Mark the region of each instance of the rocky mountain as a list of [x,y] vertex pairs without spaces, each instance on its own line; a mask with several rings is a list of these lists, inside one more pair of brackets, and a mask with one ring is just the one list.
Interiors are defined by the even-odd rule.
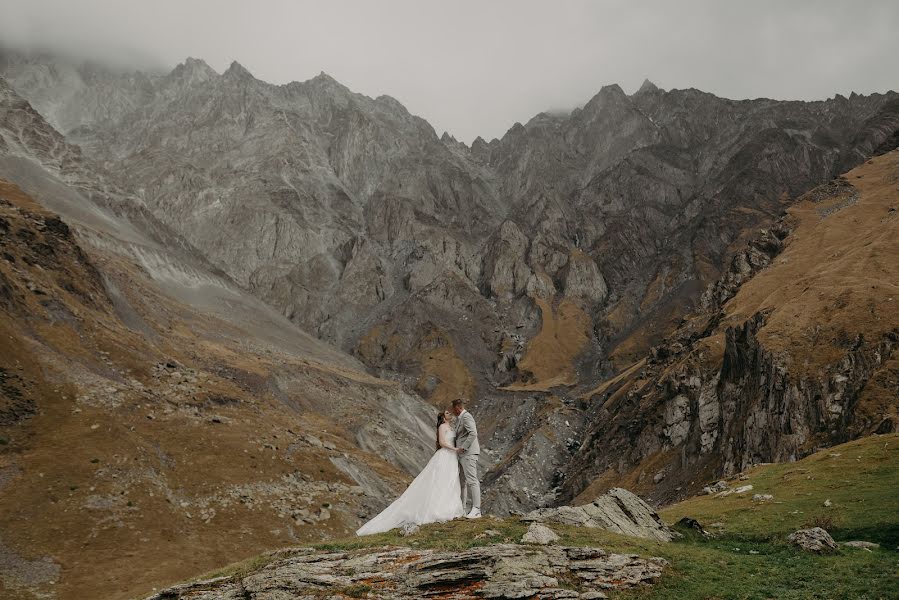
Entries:
[[563,485],[563,497],[588,497],[611,482],[625,482],[660,502],[670,501],[720,475],[734,475],[758,463],[794,461],[814,451],[864,435],[899,431],[899,315],[895,303],[899,301],[899,149],[876,157],[802,196],[774,226],[761,230],[731,260],[726,274],[705,292],[698,311],[684,319],[676,331],[629,368],[583,396],[589,414],[586,438],[574,456]]
[[0,339],[0,597],[91,597],[128,598],[157,586],[272,547],[347,533],[384,505],[431,455],[433,409],[392,382],[370,376],[359,361],[307,334],[210,265],[192,245],[153,216],[138,198],[113,184],[109,175],[88,161],[4,82],[0,84]]
[[[88,156],[121,176],[119,183],[235,281],[316,335],[352,352],[371,367],[409,375],[424,395],[438,402],[460,393],[483,395],[511,383],[574,384],[596,379],[646,350],[719,273],[724,259],[741,244],[741,233],[777,216],[787,200],[859,163],[899,127],[896,94],[839,97],[824,102],[730,101],[694,90],[661,91],[648,82],[632,97],[610,85],[568,117],[542,114],[488,144],[479,139],[469,148],[435,131],[388,96],[373,99],[354,93],[324,74],[305,82],[276,86],[259,80],[235,62],[220,76],[201,60],[189,59],[167,74],[117,73],[99,68],[7,54],[2,72],[9,82]],[[551,318],[576,327],[583,338],[561,344],[557,360],[525,359],[527,345]],[[428,355],[436,345],[448,356],[433,370]]]
[[[470,147],[436,131],[389,96],[371,98],[354,93],[327,75],[279,86],[260,81],[236,62],[220,75],[201,60],[189,59],[168,73],[117,72],[101,66],[4,51],[0,57],[5,107],[0,154],[0,174],[72,224],[89,257],[116,256],[189,314],[217,319],[261,342],[240,342],[237,334],[223,356],[241,363],[244,352],[259,357],[267,374],[249,391],[344,428],[337,436],[364,453],[366,469],[341,462],[340,470],[365,488],[386,490],[400,475],[377,482],[369,475],[381,457],[412,472],[427,454],[428,412],[418,396],[437,406],[459,395],[472,398],[482,433],[487,506],[496,513],[531,510],[624,483],[659,501],[688,494],[710,478],[758,462],[796,458],[821,445],[879,429],[892,412],[889,319],[870,293],[858,296],[877,324],[864,330],[850,310],[826,352],[791,353],[802,336],[831,324],[830,304],[807,304],[807,296],[770,295],[828,262],[829,248],[811,243],[845,218],[858,219],[858,237],[841,241],[847,254],[879,232],[880,220],[853,215],[865,193],[850,174],[813,230],[797,235],[805,193],[894,145],[899,127],[899,96],[893,92],[812,102],[722,99],[693,89],[664,91],[647,82],[631,96],[613,84],[568,115],[541,114],[492,141],[477,139]],[[258,347],[311,361],[333,376],[299,375]],[[818,288],[842,291],[864,283],[838,278],[821,266]],[[768,271],[776,281],[744,305],[738,298]],[[773,314],[806,328],[765,337]],[[779,254],[795,248],[794,270],[778,271]],[[171,317],[154,313],[147,327],[167,326]],[[223,350],[209,341],[207,361]],[[302,401],[311,380],[318,395]],[[878,252],[893,252],[887,236]]]

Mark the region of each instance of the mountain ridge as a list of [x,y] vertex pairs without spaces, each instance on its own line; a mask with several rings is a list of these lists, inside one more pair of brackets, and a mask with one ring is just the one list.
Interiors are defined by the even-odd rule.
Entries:
[[[439,137],[430,125],[394,101],[355,94],[326,75],[278,86],[252,78],[241,66],[231,78],[221,75],[183,87],[142,88],[125,79],[107,120],[92,101],[100,84],[75,97],[85,115],[59,112],[81,124],[68,132],[91,160],[125,176],[118,184],[130,190],[167,226],[185,237],[209,263],[303,328],[351,353],[375,373],[399,380],[437,406],[458,395],[473,396],[495,455],[484,460],[509,511],[552,501],[556,470],[571,458],[566,439],[579,439],[590,418],[569,400],[634,362],[676,328],[681,317],[722,274],[751,231],[771,225],[794,198],[864,160],[899,128],[896,94],[840,97],[824,101],[726,100],[694,89],[665,91],[648,85],[629,96],[617,85],[606,86],[568,116],[536,116],[489,143],[476,139],[470,147]],[[7,59],[4,71],[37,101],[50,95],[56,83],[27,77]],[[544,425],[554,432],[566,421],[578,424],[531,456],[518,451]],[[522,479],[508,478],[511,464],[522,464]],[[516,404],[523,407],[509,423],[503,414]],[[533,486],[539,493],[505,493]]]

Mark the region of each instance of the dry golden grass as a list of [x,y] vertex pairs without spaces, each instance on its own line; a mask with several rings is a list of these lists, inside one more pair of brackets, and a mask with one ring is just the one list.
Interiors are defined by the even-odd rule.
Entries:
[[808,200],[800,202],[788,211],[799,222],[788,240],[788,246],[772,265],[750,280],[728,304],[725,326],[741,323],[760,310],[773,310],[758,338],[768,350],[789,356],[794,373],[809,372],[838,361],[846,354],[846,344],[862,334],[868,342],[876,343],[886,332],[899,330],[899,177],[899,152],[892,152],[873,159],[849,172],[846,177],[859,193],[857,202],[822,218],[818,212],[827,202],[817,204]]
[[[431,330],[418,346],[425,348],[421,357],[419,382],[415,390],[426,397],[430,403],[439,408],[446,408],[454,398],[461,398],[472,399],[474,394],[474,379],[463,361],[458,355],[448,335],[438,330]],[[438,382],[436,388],[428,395],[426,389],[427,381],[434,377]]]
[[591,326],[591,319],[576,303],[563,298],[555,308],[546,299],[536,298],[535,300],[542,313],[542,324],[540,332],[529,342],[524,356],[518,364],[519,371],[526,374],[524,380],[503,388],[509,390],[547,390],[560,385],[570,386],[578,383],[574,362],[586,346]]
[[[13,244],[14,264],[0,259],[0,274],[14,286],[15,308],[0,310],[0,367],[17,377],[24,398],[36,408],[36,415],[0,428],[0,470],[15,473],[0,492],[0,545],[26,561],[51,557],[61,568],[60,580],[51,588],[59,598],[129,598],[146,595],[152,589],[279,546],[345,534],[357,525],[355,517],[333,509],[331,519],[314,525],[295,523],[283,509],[312,508],[337,500],[352,507],[359,500],[324,486],[309,495],[311,506],[280,485],[286,475],[304,476],[310,482],[355,484],[330,461],[332,455],[347,455],[399,488],[409,477],[387,463],[356,448],[342,421],[295,410],[271,394],[265,382],[276,368],[307,377],[310,384],[345,391],[350,386],[396,387],[391,383],[310,357],[248,350],[241,331],[168,299],[133,266],[114,256],[92,252],[91,256],[128,296],[134,310],[156,330],[155,339],[126,328],[117,317],[95,272],[79,260],[73,242],[46,238],[55,249],[53,268],[30,266],[19,256],[27,252],[26,244]],[[152,374],[154,364],[172,359],[209,377],[182,393],[162,396]],[[40,242],[44,238],[31,219],[15,209],[49,215],[16,188],[0,180],[0,195],[14,205],[0,209],[14,231],[30,229]],[[289,453],[287,447],[299,438],[290,432],[312,434],[337,446],[334,452],[301,444]],[[94,403],[78,400],[79,396],[113,385],[123,391],[103,393],[116,403]],[[315,406],[301,389],[290,396],[296,406]],[[72,283],[95,296],[91,304],[65,287]],[[18,593],[0,578],[0,597]],[[148,393],[139,392],[129,380],[142,382]],[[31,282],[45,293],[29,292],[25,282]],[[203,506],[216,510],[211,518],[204,519]]]

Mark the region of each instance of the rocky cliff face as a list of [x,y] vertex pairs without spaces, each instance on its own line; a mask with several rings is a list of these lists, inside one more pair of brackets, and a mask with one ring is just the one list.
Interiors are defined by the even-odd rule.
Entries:
[[153,216],[137,198],[114,184],[103,170],[87,159],[0,79],[0,176],[0,210],[0,531],[0,596],[28,597],[131,596],[140,591],[276,546],[347,533],[380,509],[417,473],[433,452],[433,409],[394,383],[370,376],[356,359],[307,334],[214,268],[192,245]]
[[[200,60],[189,59],[168,74],[122,74],[7,54],[3,73],[47,118],[95,160],[124,175],[121,184],[143,200],[156,217],[181,234],[219,269],[310,331],[353,352],[374,368],[399,369],[422,382],[430,375],[422,364],[422,344],[431,330],[448,339],[479,394],[515,380],[542,378],[518,369],[516,354],[507,352],[514,332],[533,338],[542,323],[537,299],[573,301],[583,312],[585,343],[554,370],[570,368],[582,355],[611,356],[616,365],[643,352],[651,341],[721,272],[719,266],[743,232],[778,214],[783,202],[853,166],[899,127],[892,95],[838,97],[825,102],[731,101],[693,90],[662,91],[648,83],[632,96],[610,85],[567,118],[541,114],[488,144],[479,139],[470,149],[447,136],[440,140],[430,126],[387,96],[374,99],[355,94],[324,74],[305,82],[276,86],[260,81],[236,63],[220,76]],[[548,381],[560,374],[550,369],[541,374]]]
[[757,463],[793,461],[818,449],[864,434],[896,432],[898,391],[894,353],[899,340],[899,322],[894,304],[897,300],[896,242],[899,156],[894,150],[803,196],[784,219],[756,235],[744,250],[734,255],[726,274],[703,294],[700,311],[684,320],[676,332],[621,375],[584,396],[591,424],[563,487],[563,495],[589,497],[614,481],[629,481],[660,503],[695,491],[713,477],[735,474]]
[[[674,331],[685,313],[707,301],[724,302],[724,287],[702,301],[702,292],[722,276],[744,280],[743,265],[727,274],[729,261],[759,227],[769,227],[795,197],[855,165],[899,131],[899,103],[894,93],[832,98],[822,102],[732,101],[694,90],[663,91],[648,83],[632,96],[611,85],[566,117],[541,114],[495,141],[476,140],[470,148],[436,132],[389,97],[370,98],[354,93],[326,75],[277,87],[256,79],[236,62],[221,75],[192,58],[168,73],[121,73],[6,53],[0,73],[96,165],[170,231],[239,288],[250,292],[311,333],[348,351],[373,371],[396,379],[437,405],[459,395],[474,397],[488,452],[483,458],[492,504],[502,511],[529,509],[578,493],[598,472],[593,465],[568,476],[570,460],[585,466],[608,449],[600,432],[609,416],[642,414],[611,405],[605,413],[578,401],[578,396],[617,372],[640,373],[633,364]],[[697,414],[681,400],[669,410],[675,439],[683,427],[681,414]],[[750,268],[761,255],[743,256]]]

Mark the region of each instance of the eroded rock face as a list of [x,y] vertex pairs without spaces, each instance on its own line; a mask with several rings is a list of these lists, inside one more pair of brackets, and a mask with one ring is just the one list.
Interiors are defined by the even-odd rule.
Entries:
[[656,512],[637,496],[622,488],[614,488],[589,504],[578,506],[564,506],[556,508],[539,509],[528,514],[526,518],[538,522],[548,522],[604,529],[624,535],[666,541],[670,541],[678,535],[663,522]]
[[[542,114],[493,141],[478,140],[469,148],[447,135],[440,139],[429,125],[388,96],[369,98],[352,92],[326,74],[278,87],[257,79],[237,62],[220,75],[199,59],[189,59],[167,74],[121,73],[6,52],[0,59],[0,73],[70,140],[82,145],[86,155],[123,173],[121,184],[139,196],[154,215],[186,238],[216,267],[313,333],[352,351],[376,325],[409,335],[393,323],[412,316],[415,330],[429,321],[443,328],[466,320],[474,335],[458,335],[457,344],[469,346],[462,357],[484,394],[494,384],[476,362],[502,342],[503,334],[520,323],[533,330],[540,322],[532,297],[566,297],[583,305],[599,328],[585,351],[606,353],[617,336],[670,311],[669,299],[696,301],[698,291],[721,272],[719,265],[743,229],[763,223],[781,208],[780,196],[796,194],[825,181],[884,142],[899,124],[889,95],[840,97],[825,102],[731,101],[693,90],[665,91],[649,86],[628,97],[617,85],[606,86],[582,108],[565,117]],[[371,368],[392,368],[395,356],[365,354]],[[499,303],[491,306],[470,301],[469,290]]]
[[[578,326],[586,341],[570,369],[580,383],[609,376],[669,334],[684,311],[698,303],[713,311],[770,256],[778,234],[723,266],[745,231],[769,225],[790,199],[865,159],[899,130],[899,105],[894,94],[841,97],[822,102],[732,101],[694,90],[664,91],[648,85],[629,97],[617,86],[606,86],[582,108],[564,117],[541,114],[492,141],[476,140],[470,148],[434,130],[391,98],[357,95],[326,75],[277,87],[259,80],[237,63],[221,74],[192,58],[167,74],[123,74],[7,53],[0,58],[0,73],[92,161],[109,167],[114,182],[138,200],[149,226],[176,231],[181,245],[311,333],[351,352],[378,373],[400,376],[433,401],[464,393],[478,400],[479,419],[499,456],[483,463],[495,467],[496,498],[515,496],[501,511],[528,509],[573,497],[590,476],[576,473],[572,484],[561,480],[583,431],[554,424],[555,403],[548,393],[528,399],[548,410],[500,413],[506,385],[528,377],[517,365],[542,325],[537,302],[573,302],[585,313]],[[706,373],[687,378],[699,388],[669,390],[688,399],[688,406],[672,406],[663,441],[654,430],[635,442],[632,430],[626,442],[643,456],[699,442],[702,457],[714,454],[724,435],[726,407],[714,399],[723,383]],[[454,346],[453,368],[434,375],[423,350],[434,330]],[[515,457],[528,429],[547,428],[538,460]],[[609,415],[582,414],[569,420],[594,424],[581,452],[590,453]],[[721,286],[700,299],[701,291],[724,272]]]
[[[855,261],[856,252],[881,252],[871,244],[894,239],[896,221],[890,216],[899,164],[895,153],[871,160],[857,170],[807,194],[789,216],[760,231],[736,252],[724,275],[703,294],[699,310],[683,320],[677,330],[631,369],[595,395],[584,443],[574,457],[558,498],[569,502],[598,476],[608,477],[611,472],[636,479],[638,490],[654,503],[666,503],[700,491],[694,474],[704,471],[704,480],[737,474],[755,463],[795,461],[815,449],[879,430],[891,431],[896,385],[884,384],[893,377],[899,325],[892,308],[879,308],[887,296],[880,289],[885,274],[868,269],[868,260]],[[846,221],[875,233],[864,239],[841,229]],[[819,255],[817,235],[828,238],[828,254]],[[709,494],[737,493],[715,485],[702,490]],[[867,188],[849,183],[867,178]],[[838,274],[852,272],[852,284]],[[827,224],[839,222],[833,234]],[[867,281],[859,288],[853,287],[858,279]]]
[[272,554],[268,565],[248,574],[221,578],[173,587],[154,594],[147,600],[208,600],[228,598],[257,599],[280,597],[318,597],[324,594],[344,594],[365,586],[368,598],[394,599],[427,597],[437,594],[448,594],[457,599],[479,598],[510,599],[537,597],[551,599],[601,598],[604,590],[626,589],[655,582],[662,574],[667,562],[660,558],[643,559],[635,555],[613,554],[598,548],[586,548],[503,544],[456,552],[441,552],[403,548],[326,553],[306,549],[286,550]]

